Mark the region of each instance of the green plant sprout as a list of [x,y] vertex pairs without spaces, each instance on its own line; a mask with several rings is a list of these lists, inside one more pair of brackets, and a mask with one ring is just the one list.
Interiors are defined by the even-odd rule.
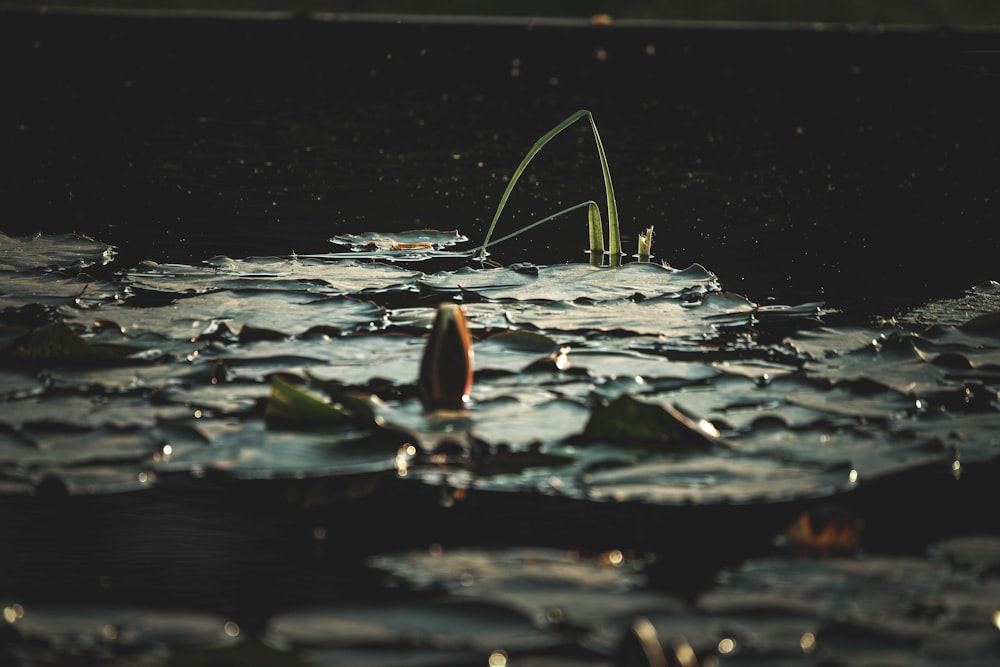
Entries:
[[[490,242],[498,221],[513,189],[530,162],[547,143],[572,124],[584,117],[588,118],[592,129],[601,165],[607,202],[608,228],[608,248],[609,264],[615,266],[620,264],[622,255],[618,214],[609,166],[600,136],[592,112],[584,109],[572,114],[537,140],[514,171],[500,200],[483,243],[476,251],[480,260],[485,260],[487,248],[582,207],[587,206],[588,212],[591,264],[602,265],[605,249],[600,207],[592,200],[577,204],[528,225],[499,239]],[[643,241],[645,246],[647,261],[652,237],[651,227],[647,236],[640,236],[639,256],[643,256]]]
[[649,226],[644,232],[640,232],[638,239],[638,246],[637,257],[639,262],[649,262],[651,253],[653,234],[653,226]]

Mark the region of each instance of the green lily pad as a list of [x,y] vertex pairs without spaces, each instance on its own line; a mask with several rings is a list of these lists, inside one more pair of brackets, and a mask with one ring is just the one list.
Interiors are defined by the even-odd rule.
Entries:
[[92,308],[124,298],[124,290],[122,286],[94,280],[82,275],[68,275],[64,273],[48,273],[39,275],[23,273],[7,273],[0,275],[2,282],[0,289],[0,310],[21,308],[31,305],[53,306],[74,305],[84,308]]
[[369,294],[393,290],[402,291],[416,288],[416,280],[422,274],[389,264],[346,261],[335,262],[306,257],[253,257],[239,260],[226,257],[214,257],[202,265],[164,264],[146,261],[125,273],[124,281],[134,289],[173,293],[180,295],[228,290],[282,290],[316,293],[329,296]]
[[158,610],[140,607],[64,606],[33,604],[26,608],[23,617],[16,621],[15,629],[20,636],[31,642],[47,642],[59,647],[68,654],[85,654],[97,646],[107,645],[123,647],[132,660],[144,656],[159,661],[166,646],[174,650],[196,647],[233,648],[244,641],[233,628],[237,627],[225,618],[191,609],[173,610]]
[[381,657],[384,650],[408,648],[410,652],[445,651],[457,652],[457,657],[467,656],[468,651],[485,659],[500,646],[511,652],[557,646],[561,641],[558,637],[540,630],[529,615],[521,611],[496,602],[463,598],[445,599],[436,600],[402,601],[391,604],[361,604],[319,607],[279,614],[268,621],[268,640],[294,648],[323,646],[331,650],[354,648],[352,664],[366,664],[365,654]]
[[154,471],[213,470],[238,479],[256,479],[345,478],[359,480],[366,475],[396,474],[399,450],[405,439],[400,433],[377,427],[361,425],[348,421],[336,424],[328,423],[318,428],[281,428],[257,418],[246,418],[235,424],[225,419],[201,418],[195,424],[210,445],[205,447],[189,447],[151,465]]
[[106,264],[112,261],[116,253],[112,246],[82,235],[41,235],[25,237],[12,237],[0,232],[0,271],[30,271],[78,269],[97,264]]
[[270,390],[264,414],[267,419],[293,425],[307,426],[311,425],[352,423],[359,424],[375,424],[375,416],[370,405],[361,397],[344,394],[334,402],[319,396],[303,387],[294,386],[279,376],[273,376],[271,382]]
[[667,504],[704,504],[768,502],[792,498],[821,497],[852,486],[848,470],[817,465],[790,463],[773,459],[708,455],[673,459],[644,461],[583,474],[582,482],[590,499]]
[[667,445],[674,449],[699,449],[718,444],[718,433],[712,425],[704,421],[698,422],[685,415],[669,404],[654,404],[642,402],[629,395],[624,395],[609,403],[595,406],[581,436],[586,441],[612,441],[626,446]]
[[356,251],[376,251],[380,252],[393,251],[405,251],[438,250],[454,246],[469,241],[467,237],[456,230],[442,231],[427,229],[413,230],[387,233],[379,232],[371,232],[337,235],[329,239],[331,243],[342,245]]
[[107,425],[119,428],[150,426],[160,421],[171,421],[186,418],[196,411],[184,405],[153,405],[146,397],[138,395],[127,395],[108,400],[99,395],[89,396],[68,395],[52,398],[42,393],[13,401],[7,404],[10,409],[0,413],[0,423],[19,428],[32,423],[60,425],[71,428],[94,428]]
[[716,276],[698,265],[681,270],[650,263],[629,263],[618,267],[594,267],[588,264],[567,264],[539,267],[536,272],[528,272],[509,267],[488,270],[467,268],[425,276],[419,283],[424,290],[439,294],[470,292],[496,300],[527,301],[531,300],[570,301],[583,298],[601,302],[631,298],[637,294],[647,297],[676,297],[711,292],[719,288]]
[[418,590],[446,590],[451,595],[462,598],[487,599],[520,610],[542,621],[543,627],[550,623],[571,624],[580,631],[601,632],[609,627],[616,627],[626,618],[655,610],[665,613],[678,613],[687,608],[682,601],[667,595],[642,590],[644,582],[642,564],[633,559],[610,562],[605,554],[590,556],[549,549],[510,548],[493,551],[466,549],[447,550],[432,554],[422,550],[378,555],[369,559],[370,566],[390,574],[403,585]]
[[[146,333],[157,333],[177,339],[189,339],[213,332],[223,323],[236,334],[244,325],[277,332],[287,336],[302,334],[316,327],[334,327],[346,331],[380,327],[383,309],[370,302],[341,297],[326,298],[305,292],[241,290],[205,293],[179,299],[160,307],[137,307],[118,305],[102,308],[102,317],[115,323],[130,336]],[[67,321],[84,326],[92,323],[94,315],[66,311]]]

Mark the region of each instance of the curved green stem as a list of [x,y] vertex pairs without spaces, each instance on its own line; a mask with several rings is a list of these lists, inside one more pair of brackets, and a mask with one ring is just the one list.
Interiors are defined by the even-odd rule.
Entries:
[[[586,206],[596,207],[596,204],[592,200],[579,203],[543,218],[523,227],[516,231],[484,244],[474,252],[478,252],[482,253],[487,247],[491,247],[500,243],[511,239],[521,234],[556,218]],[[603,253],[603,242],[602,240],[601,250]]]
[[621,254],[620,231],[616,202],[612,184],[609,166],[593,115],[587,112],[594,136],[602,169],[607,199],[609,235],[608,242],[610,255]]
[[[594,120],[590,111],[583,109],[572,114],[537,140],[514,171],[501,197],[482,245],[477,250],[480,258],[484,260],[486,248],[500,241],[490,242],[498,221],[514,187],[532,159],[550,140],[581,118],[585,116],[589,118],[595,140],[602,169],[608,205],[609,231],[609,248],[612,254],[620,253],[620,236],[617,209],[608,164],[602,143]],[[546,221],[583,205],[577,205],[532,224],[514,233],[516,235]],[[509,235],[500,240],[505,240],[513,237]],[[591,234],[593,244],[593,232]]]

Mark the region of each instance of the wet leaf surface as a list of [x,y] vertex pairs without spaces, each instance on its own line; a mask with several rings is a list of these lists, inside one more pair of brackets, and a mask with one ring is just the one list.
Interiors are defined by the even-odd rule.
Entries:
[[[0,665],[513,665],[543,667],[653,665],[994,665],[998,656],[998,312],[996,297],[998,109],[995,31],[830,25],[666,27],[595,18],[572,27],[560,21],[414,21],[295,12],[246,19],[50,11],[5,12],[5,91],[5,232],[0,238]],[[512,166],[542,129],[567,113],[566,100],[595,108],[618,192],[626,252],[655,224],[655,264],[596,269],[583,251],[583,211],[489,248],[496,270],[470,260]],[[496,236],[596,193],[600,176],[586,128],[551,143],[519,184]],[[469,317],[477,367],[467,410],[425,411],[416,378],[438,302],[461,302]],[[334,405],[360,395],[374,412],[364,423],[308,424],[267,418],[276,378]],[[684,450],[650,439],[669,406],[720,431],[718,443]],[[642,406],[596,440],[582,438],[592,418],[624,397]],[[75,229],[101,240],[58,235]]]
[[197,266],[178,264],[162,264],[146,261],[123,274],[123,282],[134,290],[145,290],[185,295],[214,291],[255,289],[301,291],[334,296],[354,295],[415,288],[420,274],[394,265],[374,263],[343,262],[335,263],[313,258],[254,257],[240,260],[226,257],[214,257]]
[[0,232],[0,272],[42,272],[69,269],[79,269],[97,264],[107,263],[113,260],[115,252],[111,246],[85,236],[77,235],[38,235],[27,237],[13,237]]
[[[800,664],[820,657],[834,664],[875,663],[917,653],[929,664],[945,664],[940,656],[995,656],[991,575],[997,567],[995,537],[938,544],[929,556],[798,560],[792,547],[815,553],[833,544],[858,553],[899,529],[869,505],[864,493],[895,493],[899,503],[923,502],[922,482],[965,489],[995,465],[1000,448],[1000,345],[989,319],[996,309],[989,285],[977,287],[957,304],[925,307],[891,321],[831,326],[822,303],[762,306],[726,290],[711,270],[630,264],[614,269],[577,265],[447,269],[429,273],[339,257],[211,259],[197,265],[142,263],[94,283],[76,269],[103,257],[103,244],[40,237],[6,252],[3,288],[0,389],[0,491],[30,503],[72,498],[107,503],[133,494],[169,505],[226,487],[236,503],[251,502],[249,485],[283,484],[282,504],[301,518],[319,564],[332,557],[324,547],[377,520],[411,550],[369,553],[365,575],[385,577],[374,601],[361,596],[264,612],[261,630],[245,642],[226,620],[199,612],[128,611],[78,603],[75,609],[4,602],[14,655],[30,655],[37,641],[65,654],[150,655],[166,642],[177,660],[251,652],[271,659],[366,664],[456,664],[486,661],[495,650],[511,656],[572,655],[577,665],[619,662],[648,628],[663,647],[683,644],[701,656]],[[439,300],[461,299],[477,361],[471,401],[466,410],[426,410],[419,397],[417,373]],[[699,531],[718,521],[718,553],[738,530],[775,553],[762,560],[741,559],[693,600],[664,593],[648,581],[677,580],[664,547],[701,550],[662,525],[655,512],[704,512]],[[858,533],[825,533],[800,518],[825,501],[851,505]],[[509,544],[567,542],[652,544],[650,551],[526,551]],[[414,550],[410,530],[426,539],[504,547]],[[32,276],[49,248],[60,251],[60,272]],[[379,238],[344,240],[385,254]],[[753,521],[719,519],[739,510],[762,513]],[[394,240],[443,248],[450,240]],[[286,525],[272,505],[261,520]]]
[[382,251],[437,250],[451,247],[469,241],[467,237],[456,230],[450,231],[441,231],[428,229],[384,233],[370,232],[351,234],[343,234],[332,237],[330,242],[359,251]]
[[[429,452],[441,441],[441,426],[427,419],[415,398],[416,371],[436,309],[423,302],[429,293],[462,294],[478,361],[472,408],[463,431],[487,448],[558,450],[579,439],[631,446],[711,433],[736,450],[770,465],[781,461],[849,467],[865,477],[936,460],[951,466],[962,449],[979,461],[994,457],[998,344],[988,330],[944,324],[825,328],[810,325],[824,313],[820,304],[760,307],[742,296],[721,291],[717,276],[697,264],[682,271],[654,264],[628,264],[614,269],[574,265],[449,270],[421,275],[387,264],[297,258],[210,259],[202,266],[144,264],[118,273],[120,284],[104,283],[104,292],[121,298],[62,305],[39,327],[9,326],[5,353],[12,359],[31,359],[32,366],[5,376],[9,407],[3,422],[17,433],[35,424],[139,430],[197,419],[250,419],[280,405],[266,394],[274,373],[290,373],[361,395],[377,395],[376,418],[409,428]],[[346,295],[418,284],[422,291],[408,291],[412,305],[389,309]],[[759,345],[755,340],[774,318],[803,323],[779,344]],[[39,295],[15,279],[5,293],[27,301]],[[713,483],[716,497],[747,498],[746,489]],[[983,309],[991,306],[988,284],[969,293]],[[103,244],[79,241],[78,264]],[[172,294],[163,304],[142,304],[144,292]],[[321,394],[313,397],[316,409],[339,415]],[[48,247],[41,236],[18,246],[26,249]],[[31,251],[23,259],[9,253],[19,266],[33,263]],[[776,497],[790,495],[787,489],[771,487]],[[68,253],[66,238],[52,245]],[[83,362],[85,367],[71,369],[64,361]]]

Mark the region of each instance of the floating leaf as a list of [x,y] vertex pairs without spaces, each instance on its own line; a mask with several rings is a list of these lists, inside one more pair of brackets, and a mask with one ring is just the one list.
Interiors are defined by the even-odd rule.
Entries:
[[508,548],[495,550],[455,549],[434,554],[418,551],[378,555],[368,560],[370,566],[390,574],[401,583],[417,590],[445,590],[460,598],[489,599],[523,611],[557,628],[569,624],[578,629],[599,632],[635,614],[654,610],[676,613],[686,609],[683,602],[667,595],[642,590],[644,582],[642,565],[619,554],[599,554],[587,556],[576,553],[551,549]]
[[86,308],[93,308],[122,299],[124,291],[121,286],[93,280],[81,275],[67,275],[63,273],[52,273],[40,275],[24,273],[10,273],[0,276],[4,286],[0,291],[0,311],[36,305],[47,306],[75,305]]
[[626,446],[657,444],[668,445],[676,449],[699,449],[718,443],[718,433],[712,425],[704,421],[698,422],[688,417],[669,404],[654,404],[642,402],[629,395],[623,395],[610,403],[599,405],[594,408],[582,434],[585,441],[607,441],[620,443]]
[[978,332],[983,332],[1000,333],[1000,312],[983,313],[962,323],[960,326],[963,330]]
[[288,424],[300,424],[305,426],[321,424],[335,424],[354,423],[360,416],[350,406],[330,403],[302,388],[294,386],[276,374],[272,379],[265,411],[265,418]]
[[226,257],[217,257],[206,261],[203,265],[165,264],[145,261],[126,272],[124,279],[132,288],[158,292],[171,292],[180,295],[226,290],[284,290],[321,294],[329,296],[371,294],[390,291],[406,291],[415,288],[419,273],[384,263],[361,263],[354,261],[331,261],[313,257],[255,257],[237,260]]
[[41,235],[25,237],[11,237],[0,232],[0,271],[24,271],[78,269],[96,264],[106,264],[113,260],[115,252],[112,246],[82,235]]
[[94,646],[113,645],[117,642],[127,645],[127,654],[133,659],[138,656],[154,659],[161,665],[165,647],[173,651],[183,651],[191,647],[214,647],[220,656],[228,655],[227,650],[244,643],[236,631],[226,632],[227,619],[193,609],[165,610],[137,607],[72,606],[31,604],[17,623],[15,632],[29,642],[51,643],[70,654],[81,655],[93,650]]
[[151,426],[159,420],[175,420],[191,416],[195,410],[185,405],[171,404],[152,404],[147,397],[139,395],[125,395],[109,399],[98,394],[89,396],[72,394],[51,396],[42,393],[11,401],[6,405],[11,409],[0,412],[0,423],[20,428],[30,423],[49,424],[72,428],[81,427],[94,428],[106,425],[122,428],[137,426]]
[[582,480],[588,497],[595,499],[670,505],[681,504],[758,503],[796,498],[821,497],[851,487],[847,470],[831,469],[822,466],[760,458],[721,456],[692,456],[678,459],[644,461],[585,473]]
[[97,355],[96,351],[74,331],[61,322],[54,322],[31,332],[21,339],[19,343],[11,349],[10,356],[14,358],[37,360],[51,360],[82,361],[94,359]]
[[468,241],[467,237],[456,230],[442,231],[427,229],[414,230],[388,233],[374,232],[338,235],[328,239],[333,243],[346,246],[355,251],[374,251],[383,252],[387,251],[438,250],[450,247]]
[[151,465],[159,473],[192,470],[213,470],[231,478],[248,480],[313,478],[334,483],[340,488],[345,480],[349,487],[356,481],[362,488],[370,485],[369,475],[396,474],[400,448],[407,439],[399,432],[351,421],[283,422],[276,425],[259,418],[244,417],[235,423],[229,418],[203,418],[193,423],[211,445],[180,448],[170,456]]
[[503,395],[497,396],[488,401],[479,401],[475,406],[475,434],[490,443],[505,443],[517,449],[523,449],[533,443],[557,443],[567,439],[579,432],[589,415],[583,403],[540,393],[519,392],[517,396]]
[[429,275],[420,280],[421,288],[432,293],[443,294],[471,292],[494,299],[568,301],[584,298],[602,302],[630,298],[637,294],[647,297],[677,297],[684,294],[705,293],[719,289],[716,276],[699,264],[680,270],[653,263],[628,263],[619,267],[607,268],[594,267],[588,264],[564,264],[542,267],[535,273],[527,273],[512,267],[476,270],[469,268]]
[[[102,309],[103,318],[114,322],[131,336],[154,332],[178,339],[190,339],[216,331],[223,323],[237,335],[243,325],[280,332],[287,336],[303,334],[316,327],[336,327],[345,331],[379,326],[384,311],[373,303],[342,297],[322,297],[306,292],[241,290],[206,293],[178,299],[168,304],[156,307],[113,306]],[[93,315],[70,311],[65,313],[69,322],[84,325],[93,324]]]
[[[487,656],[499,646],[513,652],[559,645],[560,639],[539,629],[527,613],[496,602],[459,598],[434,600],[400,601],[390,604],[349,604],[316,608],[279,614],[269,620],[266,634],[273,641],[296,648],[325,647],[324,654],[338,664],[366,664],[366,655],[373,655],[377,661],[369,664],[407,664],[398,657],[386,663],[386,656],[406,649],[406,660],[430,653],[437,664],[470,664],[475,655]],[[342,656],[337,651],[354,650]],[[441,656],[435,651],[446,651]]]

